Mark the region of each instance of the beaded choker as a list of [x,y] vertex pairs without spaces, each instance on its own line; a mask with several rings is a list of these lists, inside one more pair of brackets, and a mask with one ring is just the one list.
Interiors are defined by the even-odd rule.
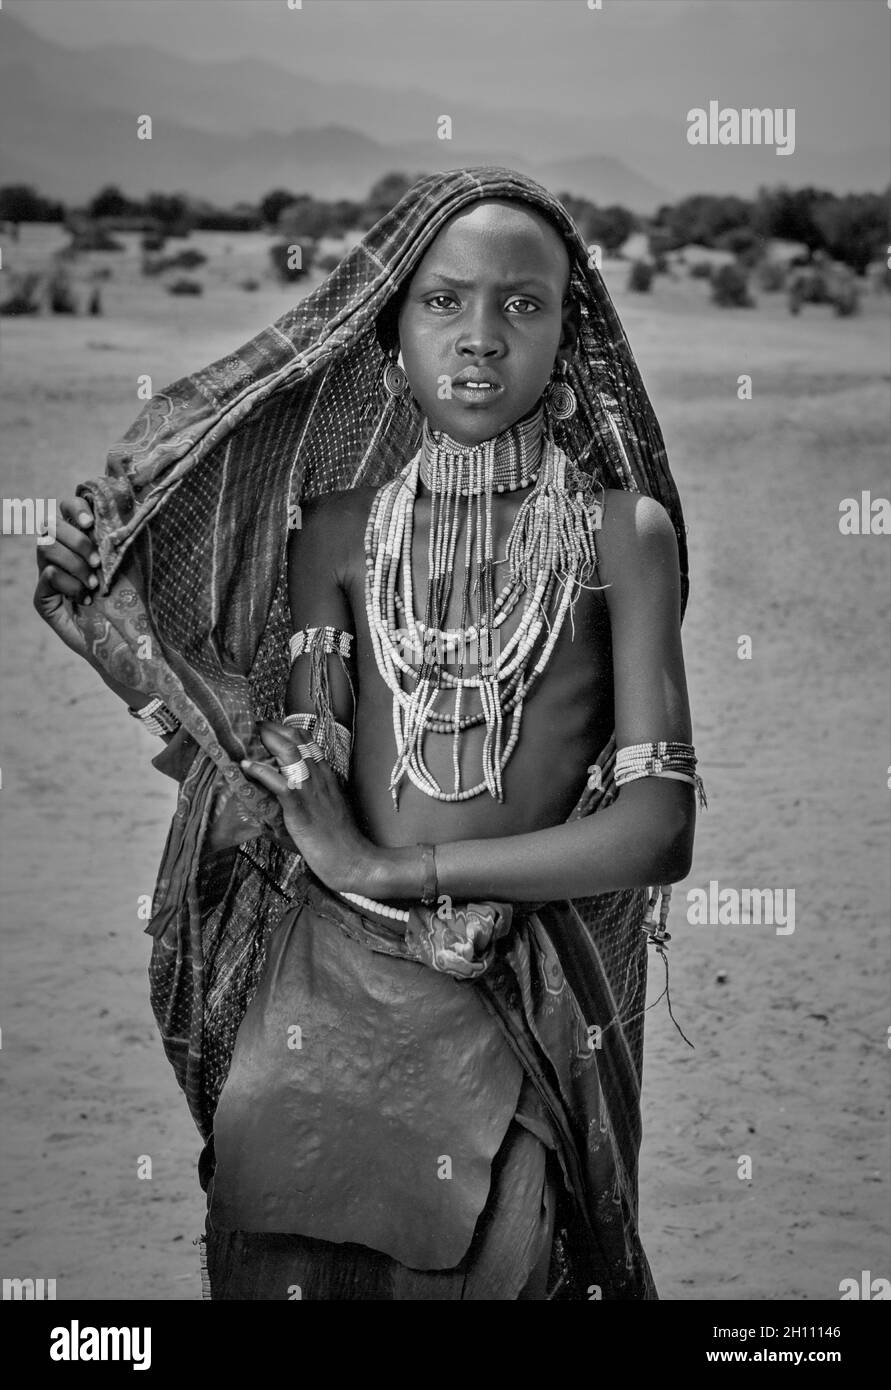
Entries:
[[485,465],[488,450],[492,452],[492,489],[500,494],[528,487],[537,477],[541,461],[544,432],[544,412],[541,403],[534,413],[515,423],[490,440],[474,445],[461,444],[443,431],[431,430],[428,420],[424,419],[419,472],[421,481],[431,492],[447,490],[461,496],[476,495],[486,484]]
[[[406,775],[422,792],[440,801],[463,801],[486,791],[497,801],[504,801],[502,774],[519,739],[524,702],[546,666],[580,587],[595,573],[595,536],[602,514],[592,478],[579,470],[547,435],[542,443],[536,484],[521,503],[508,538],[505,561],[496,562],[493,550],[492,499],[500,435],[464,452],[467,487],[462,489],[455,454],[438,446],[429,452],[431,502],[423,622],[415,612],[412,573],[414,510],[425,452],[422,447],[398,477],[381,487],[373,500],[365,536],[367,616],[377,667],[393,696],[393,722],[397,753],[389,787],[398,810],[398,785]],[[485,723],[482,781],[470,788],[461,787],[459,740],[465,730]],[[440,786],[426,764],[424,746],[427,734],[451,736],[453,781],[450,791]],[[527,451],[538,427],[535,417],[509,429],[511,457],[517,459],[520,437]],[[454,578],[461,588],[460,627],[447,630],[444,625]],[[525,593],[525,601],[516,630],[501,643],[498,630]],[[495,564],[507,562],[510,578],[496,598],[494,582]],[[470,688],[479,691],[479,712],[463,712],[464,695]],[[452,714],[435,708],[441,691],[455,691]],[[439,642],[457,638],[458,657],[444,658]],[[466,645],[475,643],[477,674],[467,674]],[[458,557],[462,515],[464,519],[463,572]],[[409,662],[404,649],[406,642],[418,660]]]

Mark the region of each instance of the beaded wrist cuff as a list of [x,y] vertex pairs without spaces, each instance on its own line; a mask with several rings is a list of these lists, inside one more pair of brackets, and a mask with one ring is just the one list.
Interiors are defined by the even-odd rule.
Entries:
[[155,697],[144,706],[138,709],[128,706],[128,712],[134,717],[139,719],[150,733],[160,736],[164,736],[175,733],[180,726],[181,722],[159,697]]
[[320,644],[325,654],[337,654],[347,660],[354,635],[331,626],[300,629],[291,636],[289,644],[290,661],[292,665],[299,655],[310,653]]
[[349,730],[337,721],[334,725],[334,748],[326,749],[317,736],[318,720],[316,714],[294,713],[285,716],[281,722],[285,725],[306,733],[320,746],[325,757],[336,773],[346,781],[349,777],[352,737]]

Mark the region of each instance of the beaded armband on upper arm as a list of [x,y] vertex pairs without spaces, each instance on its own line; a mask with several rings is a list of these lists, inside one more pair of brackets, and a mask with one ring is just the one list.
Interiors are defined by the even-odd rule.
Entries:
[[338,657],[349,684],[355,713],[355,693],[346,663],[350,655],[353,635],[334,626],[301,628],[291,636],[289,644],[290,664],[303,654],[311,658],[310,685],[310,696],[313,706],[313,714],[289,714],[282,721],[310,734],[321,750],[325,758],[341,777],[348,780],[352,740],[352,732],[335,719],[331,701],[326,659],[331,654]]
[[291,665],[299,655],[307,654],[314,656],[317,652],[322,655],[337,654],[342,660],[349,658],[353,635],[329,625],[324,627],[309,627],[298,630],[290,638],[289,649]]

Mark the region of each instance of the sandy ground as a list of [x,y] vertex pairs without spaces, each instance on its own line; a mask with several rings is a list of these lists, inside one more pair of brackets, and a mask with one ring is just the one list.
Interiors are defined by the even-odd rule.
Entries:
[[[627,296],[623,266],[607,265],[606,275],[662,423],[688,520],[693,583],[684,641],[696,738],[711,807],[700,816],[694,867],[672,903],[671,1000],[694,1051],[675,1032],[661,1003],[648,1015],[640,1226],[663,1299],[835,1299],[842,1277],[891,1274],[887,1226],[888,1141],[883,1073],[888,1057],[889,538],[839,534],[839,501],[864,489],[888,497],[889,299],[870,298],[861,317],[838,321],[821,306],[790,319],[781,296],[761,296],[755,311],[715,310],[701,281],[657,279],[651,296]],[[194,1167],[201,1144],[163,1054],[150,1011],[139,895],[151,893],[176,790],[148,761],[160,747],[38,620],[30,604],[35,575],[33,538],[4,535],[0,544],[2,639],[0,742],[3,888],[1,1276],[56,1277],[58,1298],[198,1299],[197,1250],[204,1206]],[[285,310],[292,294],[266,281],[255,294],[237,288],[244,275],[264,272],[261,244],[229,236],[202,239],[211,251],[204,298],[178,299],[135,275],[136,253],[84,260],[116,267],[103,289],[103,318],[0,320],[3,496],[68,496],[76,482],[102,472],[106,450],[137,414],[136,377],[147,372],[159,386],[225,353]],[[699,926],[686,923],[688,889],[719,887],[795,889],[795,932],[780,936],[772,926]],[[20,262],[46,253],[46,234],[18,248]],[[753,400],[737,399],[739,374],[753,376]],[[740,635],[752,637],[752,660],[737,658]],[[152,1179],[137,1177],[143,1155],[152,1157]],[[651,973],[651,999],[662,987],[659,961]]]

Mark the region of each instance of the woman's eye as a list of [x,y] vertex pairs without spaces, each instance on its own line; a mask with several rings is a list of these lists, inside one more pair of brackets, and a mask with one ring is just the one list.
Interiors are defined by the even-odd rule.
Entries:
[[527,315],[529,311],[536,311],[538,306],[531,300],[519,297],[510,301],[506,307],[508,309],[519,304],[527,307],[520,311],[523,316]]
[[[432,307],[446,307],[454,302],[451,296],[443,294],[429,297],[427,301],[427,304]],[[445,301],[445,305],[439,304],[436,301]]]

